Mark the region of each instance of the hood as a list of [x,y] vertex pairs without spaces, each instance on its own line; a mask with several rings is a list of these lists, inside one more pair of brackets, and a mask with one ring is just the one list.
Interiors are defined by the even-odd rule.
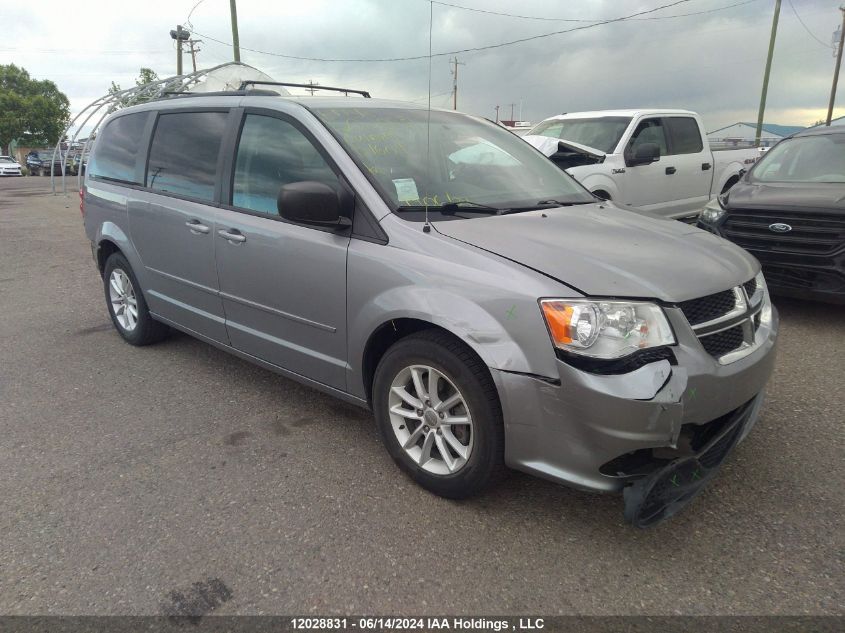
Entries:
[[740,182],[728,191],[726,202],[727,209],[764,209],[776,211],[820,211],[843,212],[845,208],[845,183],[756,183]]
[[554,208],[507,215],[435,222],[435,227],[439,233],[499,255],[552,277],[587,295],[610,297],[654,298],[669,302],[677,302],[712,294],[746,282],[756,274],[760,267],[752,256],[737,246],[710,233],[674,220],[664,219],[604,203]]
[[539,135],[527,135],[521,137],[548,157],[552,156],[559,151],[563,150],[567,150],[582,154],[591,158],[602,159],[607,155],[600,150],[573,142]]

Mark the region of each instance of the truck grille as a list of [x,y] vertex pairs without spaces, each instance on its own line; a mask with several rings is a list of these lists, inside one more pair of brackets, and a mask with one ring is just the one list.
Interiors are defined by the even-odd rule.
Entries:
[[[845,243],[845,218],[819,213],[797,213],[766,211],[758,212],[741,210],[729,213],[721,229],[724,236],[747,250],[816,255],[830,255],[841,249]],[[792,229],[786,233],[777,233],[770,230],[769,226],[775,223],[787,223]]]
[[839,271],[808,268],[768,265],[764,264],[764,270],[767,279],[772,286],[802,290],[813,290],[825,292],[845,292],[845,274]]

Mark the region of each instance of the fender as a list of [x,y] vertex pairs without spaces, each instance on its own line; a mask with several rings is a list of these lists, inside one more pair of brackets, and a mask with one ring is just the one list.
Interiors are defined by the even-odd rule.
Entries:
[[726,165],[723,169],[717,186],[712,188],[711,195],[715,196],[720,195],[724,187],[729,180],[734,177],[739,177],[739,172],[746,167],[738,161],[733,161]]
[[356,314],[350,305],[349,320],[349,361],[347,385],[349,393],[365,398],[364,376],[362,372],[364,352],[374,333],[395,319],[409,318],[427,322],[440,327],[456,336],[476,352],[486,365],[492,369],[543,376],[555,379],[559,378],[554,351],[536,299],[527,297],[501,302],[498,297],[492,297],[486,305],[471,301],[453,289],[404,285],[391,288],[367,300]]
[[610,176],[604,173],[592,173],[581,178],[575,177],[585,188],[592,192],[599,190],[605,191],[611,196],[611,200],[616,201],[620,201],[620,190],[615,180]]

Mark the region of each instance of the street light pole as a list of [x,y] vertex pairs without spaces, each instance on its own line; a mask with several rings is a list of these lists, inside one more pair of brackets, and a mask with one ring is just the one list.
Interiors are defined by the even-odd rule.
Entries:
[[840,39],[837,51],[837,55],[831,91],[827,116],[825,125],[830,126],[831,122],[840,69],[842,57],[842,50],[845,43],[845,6],[841,6],[840,9],[843,15],[843,26],[840,30]]

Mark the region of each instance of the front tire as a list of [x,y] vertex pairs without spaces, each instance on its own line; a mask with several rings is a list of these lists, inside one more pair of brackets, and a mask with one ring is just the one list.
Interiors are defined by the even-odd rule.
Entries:
[[504,475],[504,434],[501,408],[496,389],[487,367],[471,349],[444,332],[428,330],[407,337],[394,344],[385,354],[376,370],[373,386],[373,406],[377,423],[386,448],[399,467],[421,486],[443,497],[459,499],[477,494]]
[[105,296],[109,313],[115,328],[124,340],[134,346],[143,346],[159,341],[167,335],[168,329],[166,325],[152,319],[139,284],[128,262],[121,253],[113,253],[106,262],[103,275]]

